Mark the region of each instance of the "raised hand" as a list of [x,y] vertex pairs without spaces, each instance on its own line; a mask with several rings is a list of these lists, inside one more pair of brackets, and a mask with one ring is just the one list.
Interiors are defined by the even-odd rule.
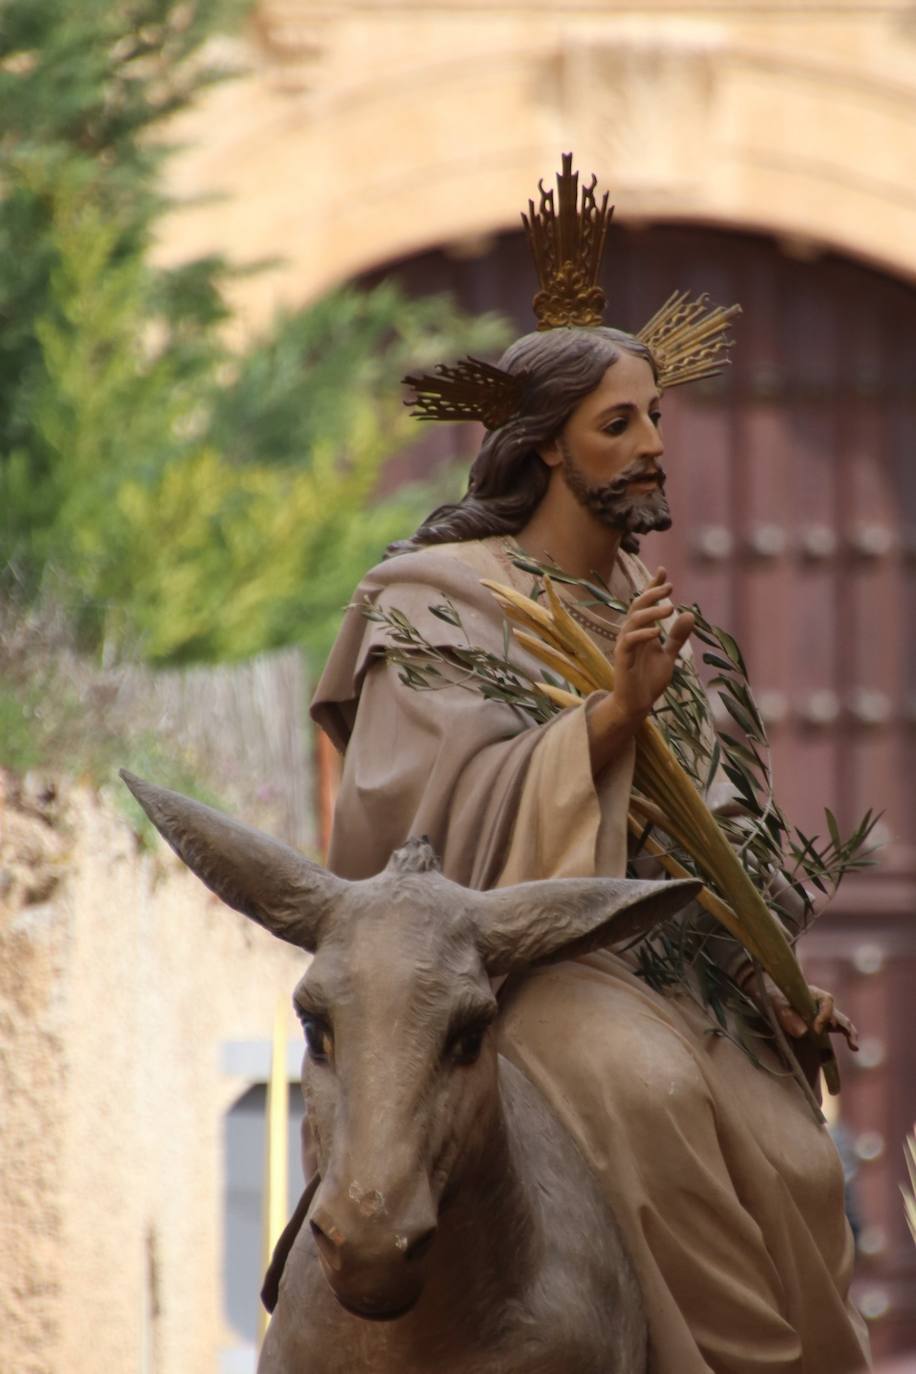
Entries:
[[691,613],[680,613],[663,638],[661,623],[673,614],[669,598],[672,588],[664,568],[659,568],[649,585],[633,601],[618,636],[613,663],[615,675],[613,692],[595,704],[587,717],[592,771],[596,777],[625,747],[671,681],[676,659],[695,625]]
[[694,627],[694,616],[688,612],[680,613],[663,638],[661,623],[673,613],[669,598],[672,588],[664,568],[660,567],[646,589],[634,599],[619,633],[614,654],[615,685],[613,695],[617,716],[623,721],[640,721],[647,715],[670,683],[677,657]]

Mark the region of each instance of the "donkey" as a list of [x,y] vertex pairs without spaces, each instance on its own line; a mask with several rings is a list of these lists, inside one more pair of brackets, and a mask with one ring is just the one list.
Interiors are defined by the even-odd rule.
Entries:
[[426,840],[412,840],[394,853],[385,871],[367,881],[345,882],[284,845],[204,805],[122,772],[135,798],[178,855],[222,901],[314,957],[293,995],[306,1040],[303,1087],[319,1168],[285,1236],[276,1307],[257,1366],[261,1374],[642,1374],[646,1366],[646,1333],[640,1293],[612,1217],[595,1180],[572,1140],[526,1077],[498,1054],[492,1028],[498,1009],[490,979],[542,962],[565,959],[630,938],[687,904],[698,883],[581,879],[547,880],[485,892],[468,890],[445,879]]

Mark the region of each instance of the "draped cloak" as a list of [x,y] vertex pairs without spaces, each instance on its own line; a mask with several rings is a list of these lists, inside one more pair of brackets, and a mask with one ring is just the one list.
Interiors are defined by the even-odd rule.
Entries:
[[[728,1039],[711,1034],[706,1014],[686,994],[658,994],[637,978],[623,956],[602,952],[533,971],[501,993],[500,1049],[538,1086],[596,1172],[620,1226],[642,1286],[650,1334],[649,1374],[851,1374],[866,1367],[867,1340],[861,1320],[847,1300],[854,1246],[843,1208],[843,1171],[826,1127],[818,1126],[798,1087],[774,1059],[758,1069]],[[540,725],[510,706],[455,684],[433,691],[409,687],[383,658],[388,635],[360,609],[367,603],[403,613],[428,641],[443,649],[467,643],[505,655],[505,618],[479,579],[486,576],[529,593],[533,579],[512,566],[502,539],[440,545],[396,557],[370,571],[357,590],[316,692],[311,714],[345,755],[328,865],[351,880],[371,876],[410,835],[428,835],[450,879],[480,889],[540,878],[625,873],[628,800],[635,753],[631,743],[595,782],[590,763],[586,717],[594,697]],[[613,652],[613,628],[575,609],[604,653]],[[536,678],[542,673],[537,661],[515,646],[512,661]],[[648,581],[643,565],[620,554],[634,588]],[[432,613],[447,600],[460,612],[460,627]]]

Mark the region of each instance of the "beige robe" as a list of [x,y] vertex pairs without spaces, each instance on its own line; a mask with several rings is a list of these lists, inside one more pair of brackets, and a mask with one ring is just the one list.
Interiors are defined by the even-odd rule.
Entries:
[[[830,1138],[785,1072],[757,1070],[729,1040],[711,1034],[705,1015],[686,995],[659,995],[635,976],[623,957],[602,953],[532,972],[502,991],[501,1050],[536,1082],[597,1172],[626,1238],[646,1298],[652,1374],[846,1374],[865,1368],[865,1328],[847,1300],[854,1248],[843,1210],[843,1172]],[[539,727],[512,708],[456,686],[422,692],[404,685],[383,658],[385,633],[351,608],[318,687],[312,713],[345,755],[329,865],[343,876],[361,878],[382,869],[392,849],[413,834],[428,834],[450,879],[480,888],[555,876],[621,875],[626,865],[626,814],[633,762],[632,746],[595,783],[591,777],[586,722],[591,699]],[[478,580],[485,576],[529,590],[532,580],[511,566],[501,539],[437,546],[391,560],[370,572],[353,598],[400,610],[441,648],[463,641],[503,653],[503,616]],[[447,598],[460,610],[466,635],[429,612]],[[622,556],[634,585],[646,580],[641,564]],[[613,641],[599,621],[592,636],[606,653]],[[515,648],[514,662],[537,675],[537,663]]]

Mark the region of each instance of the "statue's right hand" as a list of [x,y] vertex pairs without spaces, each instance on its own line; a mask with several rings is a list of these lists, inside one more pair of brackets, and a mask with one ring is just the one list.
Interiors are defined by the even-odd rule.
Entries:
[[679,614],[663,638],[661,622],[672,616],[673,609],[670,598],[672,587],[664,568],[660,567],[645,590],[633,600],[618,636],[614,654],[615,683],[613,692],[614,714],[620,722],[633,722],[635,729],[650,712],[671,681],[676,660],[694,627],[695,617],[687,611]]
[[672,616],[673,608],[669,599],[672,587],[663,568],[659,568],[649,585],[632,602],[618,636],[613,663],[615,675],[613,691],[595,703],[587,717],[592,772],[595,777],[616,758],[633,737],[671,681],[676,659],[693,629],[695,621],[691,613],[678,614],[663,640],[661,622]]

